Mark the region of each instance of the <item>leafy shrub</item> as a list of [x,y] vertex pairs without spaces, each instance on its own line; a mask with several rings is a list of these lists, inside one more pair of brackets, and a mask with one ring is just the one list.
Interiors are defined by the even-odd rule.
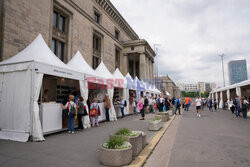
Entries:
[[130,147],[132,145],[128,142],[126,142],[124,137],[122,136],[110,136],[108,141],[102,145],[104,148],[111,149],[121,149]]
[[126,128],[123,128],[121,129],[114,134],[117,135],[121,135],[128,136],[133,132],[131,131],[130,130]]
[[156,117],[151,121],[158,121],[162,118],[157,117]]

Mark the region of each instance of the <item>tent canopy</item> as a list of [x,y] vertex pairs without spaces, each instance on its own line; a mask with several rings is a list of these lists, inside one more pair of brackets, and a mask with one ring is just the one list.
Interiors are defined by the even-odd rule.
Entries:
[[233,89],[237,87],[242,87],[243,86],[250,85],[250,80],[246,80],[232,85],[231,85],[221,88],[215,90],[210,93],[214,93],[222,91],[225,91],[231,89]]
[[73,79],[83,79],[82,74],[69,67],[58,58],[50,49],[47,45],[43,38],[41,34],[39,34],[27,47],[16,55],[8,59],[1,62],[0,63],[0,72],[5,72],[18,71],[25,70],[29,68],[33,65],[33,67],[36,71],[37,72],[54,75]]
[[85,60],[82,55],[78,50],[77,52],[73,57],[67,64],[69,67],[73,68],[78,71],[82,73],[85,73],[87,77],[91,77],[102,78],[95,70],[93,70]]
[[114,71],[113,75],[116,79],[123,80],[123,84],[121,86],[124,88],[128,87],[127,86],[127,81],[118,68],[116,68],[115,73]]
[[125,77],[127,84],[127,89],[136,90],[137,90],[137,85],[136,80],[133,79],[129,73],[127,73]]

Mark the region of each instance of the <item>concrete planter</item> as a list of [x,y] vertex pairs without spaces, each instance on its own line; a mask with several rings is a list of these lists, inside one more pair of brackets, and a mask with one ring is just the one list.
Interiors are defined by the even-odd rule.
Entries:
[[142,131],[135,131],[141,133],[142,135],[142,148],[144,148],[147,144],[146,138],[146,134]]
[[143,141],[142,140],[142,133],[139,133],[135,136],[124,136],[125,140],[131,143],[132,147],[133,156],[137,156],[141,151],[142,149],[142,145]]
[[129,147],[124,149],[107,149],[102,146],[101,146],[99,150],[99,162],[104,165],[107,166],[124,166],[130,164],[132,160],[132,146]]
[[157,131],[161,129],[162,128],[162,124],[161,120],[157,121],[153,121],[149,122],[149,130],[152,131]]
[[167,112],[157,112],[157,116],[160,116],[161,121],[163,122],[167,122],[169,119],[169,113]]
[[173,116],[173,111],[172,110],[168,110],[167,113],[170,115],[168,116]]

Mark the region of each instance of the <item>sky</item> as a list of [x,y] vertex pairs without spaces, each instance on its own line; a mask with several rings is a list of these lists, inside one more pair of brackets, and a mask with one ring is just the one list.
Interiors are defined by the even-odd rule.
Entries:
[[248,77],[250,80],[250,0],[110,0],[113,4],[138,35],[139,37],[148,41],[152,48],[157,44],[157,54],[156,63],[158,66],[159,75],[168,75],[176,82],[190,83],[203,82],[214,82],[219,86],[223,86],[222,68],[221,59],[218,54],[225,54],[224,60],[225,80],[227,85],[229,84],[228,75],[228,62],[232,60],[247,59]]

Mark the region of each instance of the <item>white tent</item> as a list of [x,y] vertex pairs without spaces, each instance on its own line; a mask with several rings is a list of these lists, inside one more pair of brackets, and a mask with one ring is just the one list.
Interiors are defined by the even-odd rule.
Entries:
[[[79,51],[77,51],[77,52],[73,57],[68,63],[67,65],[72,68],[80,72],[85,73],[87,78],[84,79],[84,81],[80,81],[80,88],[81,94],[84,99],[85,106],[88,99],[88,76],[89,78],[93,77],[94,78],[93,80],[99,79],[102,78],[95,70],[93,70],[85,60]],[[85,116],[84,118],[83,116],[84,122],[84,128],[88,128],[91,127],[90,124],[89,116]],[[87,107],[87,112],[89,112],[88,108]]]
[[7,139],[26,142],[30,135],[34,141],[40,141],[44,140],[39,114],[38,100],[44,74],[79,80],[83,79],[83,74],[73,70],[65,64],[57,57],[54,54],[47,45],[40,34],[39,34],[37,38],[28,46],[18,54],[4,61],[0,62],[0,129],[1,127],[0,136],[1,139]]
[[127,89],[133,90],[137,90],[137,84],[135,80],[133,79],[129,73],[127,73],[125,77],[125,78],[127,81]]
[[127,107],[125,107],[124,114],[127,115],[129,114],[129,104],[128,106],[129,100],[129,89],[127,89],[127,81],[118,68],[117,68],[113,74],[116,80],[123,80],[123,83],[121,85],[123,89],[123,96],[127,103]]
[[[115,84],[114,86],[115,77],[112,75],[103,62],[101,62],[98,67],[97,67],[95,71],[102,75],[105,79],[105,82],[107,86],[107,91],[108,95],[111,100],[113,99],[114,89]],[[110,120],[112,121],[116,121],[117,119],[116,113],[114,107],[113,103],[111,103],[111,107],[109,111],[110,115]]]

